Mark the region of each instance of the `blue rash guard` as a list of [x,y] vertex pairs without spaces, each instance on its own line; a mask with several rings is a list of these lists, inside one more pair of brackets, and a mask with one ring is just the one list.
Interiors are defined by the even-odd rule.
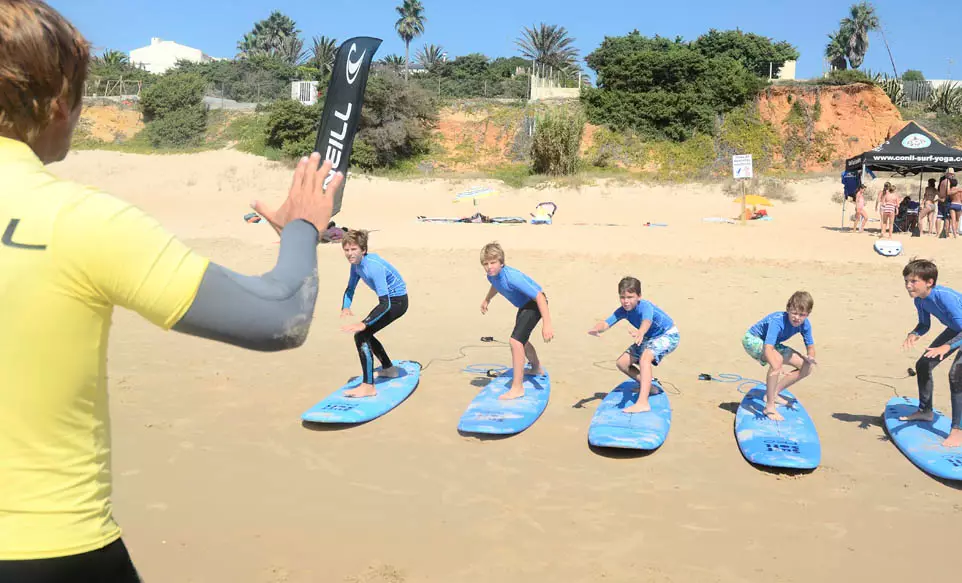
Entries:
[[515,307],[520,308],[537,297],[538,293],[542,291],[542,287],[525,274],[514,268],[504,265],[497,276],[486,276],[491,285]]
[[639,330],[644,320],[651,320],[651,325],[643,338],[646,340],[662,335],[674,326],[673,320],[662,310],[649,301],[642,299],[633,310],[627,311],[622,307],[617,308],[614,313],[605,320],[606,324],[610,327],[622,319],[626,319]]
[[935,285],[926,298],[915,298],[914,303],[918,313],[919,323],[912,332],[920,337],[929,331],[931,324],[931,316],[933,315],[950,330],[957,332],[949,346],[954,349],[962,347],[962,294],[950,288]]
[[362,322],[369,326],[382,317],[390,310],[391,304],[390,298],[407,295],[406,284],[395,267],[376,254],[366,254],[358,265],[351,264],[349,281],[343,297],[342,309],[350,308],[358,281],[362,280],[378,295],[379,303]]
[[800,327],[793,326],[790,322],[788,313],[784,311],[769,314],[750,328],[749,332],[753,335],[763,339],[765,344],[773,346],[784,342],[800,332],[806,346],[814,346],[811,323],[807,318]]

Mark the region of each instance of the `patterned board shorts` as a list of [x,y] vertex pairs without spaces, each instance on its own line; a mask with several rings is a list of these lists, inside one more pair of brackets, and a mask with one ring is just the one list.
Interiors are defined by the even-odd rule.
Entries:
[[652,363],[654,365],[658,365],[662,358],[675,350],[680,342],[680,336],[677,327],[673,326],[664,333],[658,336],[644,340],[640,345],[632,343],[625,352],[629,354],[632,363],[638,363],[642,354],[646,349],[650,349],[654,356]]
[[[769,365],[764,358],[764,340],[748,332],[742,338],[742,343],[745,350],[749,355],[763,366]],[[780,353],[784,360],[788,360],[796,352],[791,348],[781,343],[777,343],[773,348]]]

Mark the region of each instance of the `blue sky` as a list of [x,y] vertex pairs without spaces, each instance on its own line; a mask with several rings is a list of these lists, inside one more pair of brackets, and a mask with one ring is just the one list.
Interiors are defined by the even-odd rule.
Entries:
[[[604,37],[623,35],[636,28],[643,34],[693,39],[710,28],[722,30],[736,28],[792,43],[801,53],[796,76],[802,79],[821,75],[826,34],[835,30],[851,2],[838,0],[679,0],[664,2],[637,0],[601,0],[594,2],[563,0],[422,0],[427,18],[425,34],[411,43],[411,56],[424,43],[441,44],[451,57],[477,51],[492,57],[517,55],[514,42],[523,27],[542,22],[566,26],[583,58],[600,44]],[[330,35],[341,41],[352,36],[373,36],[385,40],[375,58],[392,53],[404,55],[404,46],[394,30],[398,0],[319,0],[315,2],[281,0],[47,0],[78,27],[101,53],[105,48],[126,51],[148,44],[153,36],[198,48],[215,57],[233,57],[238,39],[276,8],[295,20],[307,44],[314,35]],[[946,79],[962,79],[962,31],[953,15],[960,0],[874,0],[873,4],[882,22],[900,74],[908,68],[921,70],[928,79]],[[863,68],[891,73],[892,68],[880,35],[874,32]],[[956,23],[952,28],[940,30],[947,18]]]

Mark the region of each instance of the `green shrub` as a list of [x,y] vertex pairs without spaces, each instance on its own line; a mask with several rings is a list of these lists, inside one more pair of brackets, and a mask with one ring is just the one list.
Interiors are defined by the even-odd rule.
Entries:
[[201,142],[206,131],[207,119],[207,109],[203,102],[205,83],[199,75],[188,73],[173,73],[162,76],[141,94],[140,105],[145,123],[145,132],[150,143],[157,147],[177,147],[196,146]]
[[586,153],[586,160],[593,166],[600,168],[609,168],[618,164],[626,166],[639,166],[644,163],[646,152],[645,144],[634,132],[617,132],[605,127],[599,127],[592,136],[592,144]]
[[764,170],[770,166],[773,155],[777,150],[780,140],[779,135],[772,124],[761,119],[754,105],[745,105],[731,111],[725,115],[722,122],[716,132],[717,138],[716,149],[720,157],[725,160],[730,160],[731,156],[738,154],[752,154],[754,167],[759,170]]
[[144,130],[149,141],[154,147],[163,148],[192,147],[200,145],[204,137],[207,125],[207,111],[204,105],[200,104],[174,110],[147,123]]
[[365,144],[356,158],[352,152],[352,159],[359,160],[359,164],[367,165],[373,161],[369,168],[391,166],[400,160],[427,152],[430,146],[431,130],[438,121],[438,105],[433,96],[414,84],[407,84],[399,77],[386,75],[371,78],[368,82],[355,145],[360,140]]
[[579,112],[573,112],[567,108],[550,110],[537,118],[531,150],[532,162],[534,172],[539,174],[560,175],[574,174],[577,166],[579,149],[585,122],[584,116]]
[[206,85],[203,79],[198,75],[190,73],[174,73],[161,76],[153,85],[143,91],[140,98],[140,106],[146,124],[176,110],[188,108],[202,104]]
[[859,83],[870,84],[874,84],[873,80],[862,71],[855,69],[848,69],[844,70],[835,70],[829,73],[827,77],[815,80],[815,83],[821,85],[843,85]]
[[375,169],[378,165],[378,159],[376,150],[363,139],[359,137],[354,140],[351,156],[350,164],[356,167],[364,169]]
[[707,178],[711,175],[716,157],[713,139],[706,134],[699,134],[684,142],[662,141],[650,143],[651,153],[651,159],[659,168],[658,178],[665,180],[678,181]]
[[[649,38],[634,31],[623,37],[607,37],[599,48],[586,57],[587,64],[597,72],[597,89],[584,89],[581,96],[590,122],[600,125],[608,125],[618,130],[632,129],[647,137],[662,137],[681,142],[697,134],[712,133],[716,116],[751,101],[766,83],[732,56],[706,55],[681,39]],[[732,55],[746,56],[743,51],[732,49]],[[724,39],[715,38],[711,44]]]
[[294,159],[310,154],[314,149],[320,122],[320,116],[323,109],[323,103],[319,102],[311,106],[304,105],[297,101],[291,99],[277,100],[270,106],[267,121],[265,125],[265,146],[280,150],[286,157]]

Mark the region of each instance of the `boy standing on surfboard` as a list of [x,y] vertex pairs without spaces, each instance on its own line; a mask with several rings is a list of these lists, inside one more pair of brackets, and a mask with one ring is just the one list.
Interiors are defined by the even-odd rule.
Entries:
[[529,341],[530,335],[539,321],[543,319],[542,334],[545,343],[550,342],[553,337],[553,330],[546,296],[539,285],[529,277],[520,271],[504,264],[505,256],[502,247],[494,241],[484,246],[481,252],[481,263],[485,270],[487,279],[491,286],[481,305],[481,313],[486,315],[489,303],[499,292],[518,309],[515,325],[509,342],[512,356],[513,377],[510,389],[498,398],[504,400],[515,399],[524,396],[523,378],[525,359],[531,364],[531,375],[544,375],[535,347]]
[[[962,294],[952,289],[937,285],[938,270],[934,263],[928,260],[916,259],[909,262],[902,271],[907,292],[913,298],[918,315],[918,324],[907,336],[903,344],[903,349],[912,347],[930,328],[932,314],[947,328],[935,338],[916,364],[919,399],[919,411],[899,419],[903,421],[924,421],[931,422],[934,418],[932,403],[933,391],[932,369],[962,345]],[[951,396],[952,418],[950,435],[941,443],[946,447],[962,447],[962,367],[961,352],[957,352],[948,374]]]
[[345,397],[368,397],[375,396],[373,356],[382,363],[382,370],[378,376],[392,378],[399,376],[399,372],[387,354],[383,346],[374,335],[405,314],[408,308],[408,299],[406,285],[399,273],[392,265],[376,254],[368,254],[368,231],[351,231],[347,233],[342,240],[342,248],[351,266],[349,281],[343,297],[341,317],[353,315],[350,309],[357,284],[361,279],[378,295],[379,303],[362,322],[341,327],[343,332],[354,332],[354,338],[362,368],[362,383],[357,387],[344,392]]
[[651,390],[653,377],[652,366],[657,366],[662,359],[677,348],[680,338],[679,333],[672,320],[666,313],[649,301],[642,299],[641,281],[633,277],[625,277],[618,283],[618,290],[621,306],[603,322],[599,322],[588,334],[598,336],[622,319],[627,319],[637,330],[630,333],[636,341],[616,360],[616,365],[620,371],[639,383],[639,398],[635,404],[622,410],[626,413],[650,412],[649,395]]
[[[779,395],[782,391],[811,374],[813,365],[817,364],[811,324],[808,318],[813,308],[813,297],[806,291],[797,291],[788,300],[786,310],[772,313],[756,323],[745,334],[742,341],[743,347],[748,354],[762,365],[768,365],[766,403],[764,414],[775,421],[784,421],[783,416],[776,411],[776,405],[787,405],[787,401]],[[803,356],[783,343],[800,332],[806,346],[807,356]],[[783,371],[785,366],[795,367],[790,373]]]

